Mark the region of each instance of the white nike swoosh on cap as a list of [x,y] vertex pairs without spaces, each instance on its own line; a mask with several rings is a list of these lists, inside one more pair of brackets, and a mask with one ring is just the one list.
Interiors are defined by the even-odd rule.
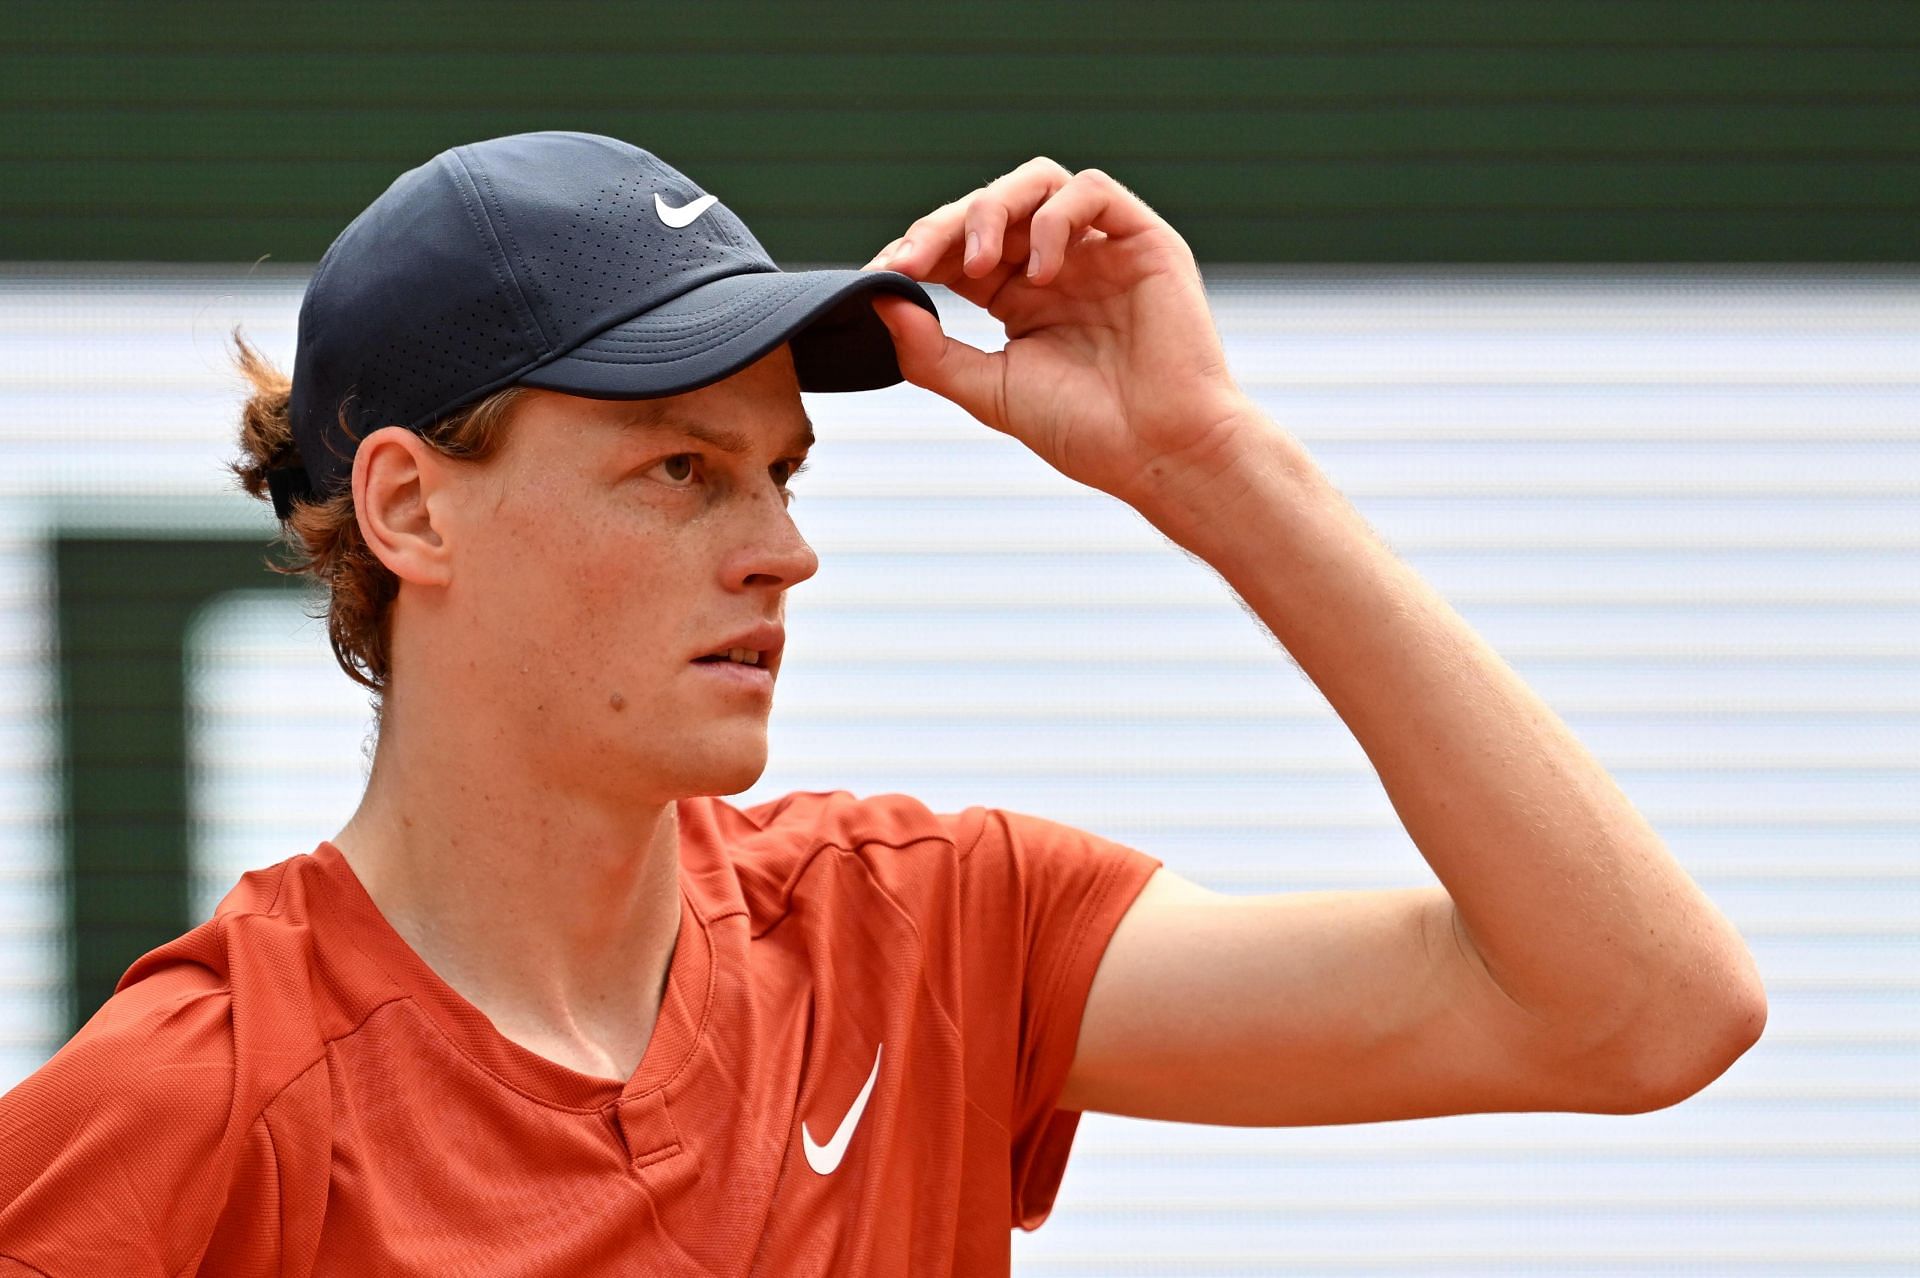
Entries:
[[868,1078],[838,1127],[824,1145],[815,1141],[804,1122],[802,1124],[803,1148],[809,1166],[819,1175],[828,1175],[835,1171],[843,1159],[855,1129],[869,1100],[876,1082],[884,1043],[876,1046],[874,1063]]
[[659,192],[654,195],[656,211],[661,221],[670,228],[678,229],[686,227],[717,202],[717,197],[710,194],[702,196],[681,207],[676,208],[667,204]]

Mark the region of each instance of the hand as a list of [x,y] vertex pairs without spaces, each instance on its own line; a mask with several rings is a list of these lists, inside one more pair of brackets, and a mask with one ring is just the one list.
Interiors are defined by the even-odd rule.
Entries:
[[944,335],[935,317],[902,297],[876,296],[876,312],[891,332],[905,379],[950,399],[988,426],[1019,439],[1063,474],[1139,506],[1158,478],[1176,472],[1191,476],[1223,463],[1254,409],[1230,376],[1191,250],[1178,233],[1129,190],[1097,168],[1073,173],[1049,159],[1036,157],[993,182],[920,218],[862,269],[888,269],[946,287],[1002,321],[1009,341],[992,354]]

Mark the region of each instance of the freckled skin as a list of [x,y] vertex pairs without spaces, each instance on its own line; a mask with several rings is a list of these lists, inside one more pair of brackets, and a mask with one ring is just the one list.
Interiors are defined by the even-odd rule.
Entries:
[[[784,622],[785,591],[816,573],[819,559],[794,522],[781,488],[793,470],[791,439],[807,422],[789,350],[783,345],[737,375],[670,400],[674,413],[700,423],[746,433],[754,448],[738,457],[685,435],[622,431],[618,422],[653,405],[534,391],[515,409],[502,450],[485,462],[450,461],[457,482],[443,488],[433,514],[453,552],[451,580],[444,592],[404,594],[397,605],[397,635],[460,636],[462,660],[454,671],[441,661],[434,678],[472,681],[465,694],[490,702],[483,729],[494,739],[473,742],[500,765],[569,793],[597,786],[624,801],[670,803],[681,796],[734,794],[753,786],[766,767],[769,698],[741,692],[690,661],[763,619]],[[398,617],[410,607],[437,611],[410,626]]]

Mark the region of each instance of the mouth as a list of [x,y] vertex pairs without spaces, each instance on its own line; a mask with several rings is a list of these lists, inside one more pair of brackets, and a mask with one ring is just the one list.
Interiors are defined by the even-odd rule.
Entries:
[[[690,663],[701,667],[712,680],[736,690],[746,690],[770,695],[774,684],[774,670],[755,661],[737,660],[722,654],[696,658]],[[764,655],[747,649],[746,655],[756,657]]]
[[756,680],[770,681],[779,669],[785,638],[784,627],[775,621],[764,621],[736,631],[727,637],[711,641],[714,647],[690,659],[691,663],[707,667],[711,672],[754,676]]
[[734,648],[694,659],[696,663],[711,664],[724,663],[749,665],[760,668],[768,668],[768,664],[765,660],[767,654],[758,650],[743,648]]

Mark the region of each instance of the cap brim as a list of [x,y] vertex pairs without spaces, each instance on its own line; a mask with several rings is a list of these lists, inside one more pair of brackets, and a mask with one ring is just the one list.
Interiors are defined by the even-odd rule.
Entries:
[[890,334],[874,312],[870,296],[882,292],[908,297],[937,315],[933,301],[918,283],[898,272],[841,270],[749,272],[713,280],[601,332],[515,380],[521,384],[595,398],[646,398],[691,391],[729,376],[790,341],[801,391],[830,392],[884,388],[902,380]]

